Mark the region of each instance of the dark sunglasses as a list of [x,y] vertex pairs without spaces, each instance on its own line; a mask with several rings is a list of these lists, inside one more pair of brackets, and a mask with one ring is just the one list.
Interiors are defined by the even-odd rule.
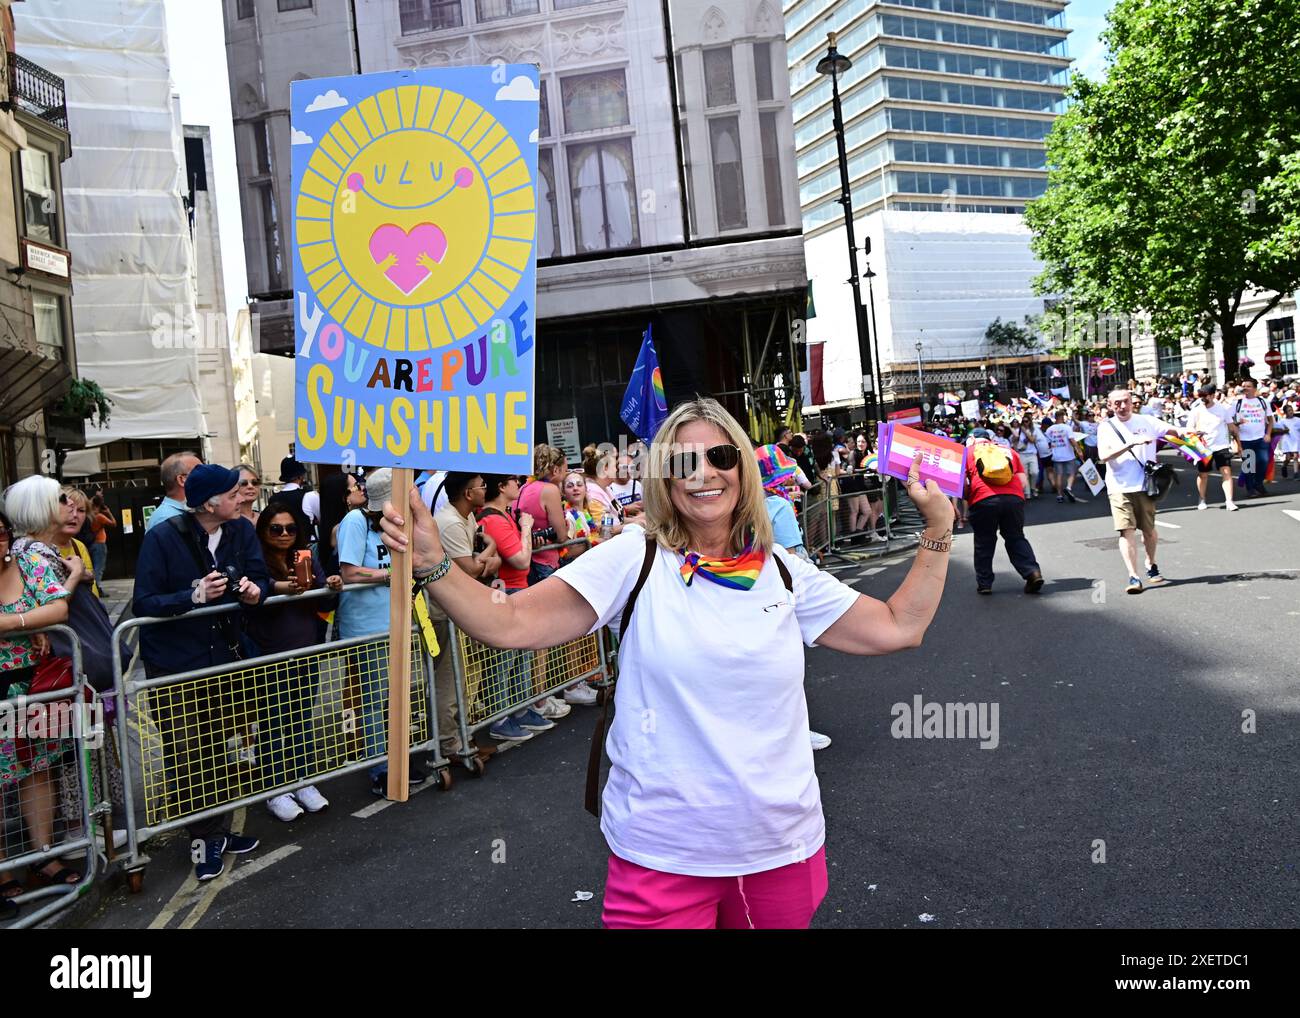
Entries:
[[[680,480],[688,478],[697,472],[700,466],[700,454],[696,451],[687,451],[672,455],[668,462],[669,476]],[[740,449],[734,445],[725,444],[708,448],[703,455],[716,470],[731,470],[738,466],[740,455]]]
[[269,532],[275,536],[296,536],[298,528],[295,524],[284,525],[278,524],[270,524],[268,527]]
[[258,486],[259,482],[254,479],[242,479],[238,482],[238,486],[243,487],[251,487]]
[[71,500],[68,494],[64,493],[60,493],[58,497],[59,504],[66,505],[70,504]]

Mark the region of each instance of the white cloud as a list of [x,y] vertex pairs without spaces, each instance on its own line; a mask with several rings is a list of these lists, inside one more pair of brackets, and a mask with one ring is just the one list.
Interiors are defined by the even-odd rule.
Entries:
[[521,75],[515,77],[509,84],[501,87],[496,94],[496,101],[539,101],[540,97],[538,88],[527,76]]
[[291,137],[291,145],[305,145],[314,143],[314,139],[300,129],[294,128]]
[[539,141],[539,128],[535,127],[530,134],[528,140],[536,145]]
[[331,89],[326,92],[317,96],[306,108],[305,112],[314,112],[347,106],[349,102],[344,98],[335,89]]

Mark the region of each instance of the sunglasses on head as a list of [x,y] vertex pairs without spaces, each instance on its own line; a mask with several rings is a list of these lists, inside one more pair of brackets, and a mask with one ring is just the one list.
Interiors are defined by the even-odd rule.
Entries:
[[282,525],[272,523],[268,527],[269,532],[274,536],[296,536],[298,528],[295,524]]
[[[673,454],[668,461],[669,476],[678,479],[685,479],[696,473],[700,466],[700,453],[694,450]],[[711,466],[719,470],[730,470],[738,465],[740,457],[740,449],[734,445],[722,444],[707,449],[703,454]]]

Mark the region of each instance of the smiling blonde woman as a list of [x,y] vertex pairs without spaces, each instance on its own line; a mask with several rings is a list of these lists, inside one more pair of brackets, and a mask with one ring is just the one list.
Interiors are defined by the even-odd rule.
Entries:
[[[921,485],[915,462],[906,488],[926,521],[917,558],[900,588],[887,603],[866,597],[773,544],[758,467],[745,433],[720,404],[705,398],[678,407],[659,429],[647,460],[644,529],[633,525],[543,582],[497,604],[489,591],[449,567],[426,507],[413,497],[413,566],[432,597],[467,634],[493,647],[548,648],[623,620],[617,712],[606,745],[611,762],[600,825],[611,850],[602,919],[609,928],[807,928],[826,891],[825,831],[803,690],[805,643],[865,656],[918,646],[939,605],[951,541],[952,508],[933,482]],[[401,514],[389,504],[382,525],[390,549],[406,548]],[[635,590],[635,612],[624,611]]]

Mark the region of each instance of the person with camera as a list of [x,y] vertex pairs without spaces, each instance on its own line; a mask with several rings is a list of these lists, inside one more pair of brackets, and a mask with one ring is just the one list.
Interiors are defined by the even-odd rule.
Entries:
[[[314,771],[317,751],[313,710],[320,663],[317,656],[310,653],[269,666],[270,675],[260,703],[262,740],[267,744],[260,761],[263,787],[276,787],[302,780]],[[255,528],[273,585],[273,595],[296,595],[323,586],[337,594],[343,587],[342,575],[325,573],[317,557],[308,549],[308,536],[289,507],[273,500],[260,514]],[[333,608],[334,597],[278,604],[251,614],[249,631],[264,656],[311,647],[322,642],[324,626],[319,613]],[[322,812],[329,803],[313,784],[295,791],[283,793],[267,801],[268,810],[278,819],[289,823],[304,814]]]
[[1166,583],[1157,565],[1156,494],[1155,483],[1157,439],[1169,434],[1188,434],[1158,418],[1134,412],[1134,397],[1128,389],[1116,389],[1109,394],[1108,405],[1114,416],[1102,424],[1098,433],[1098,456],[1107,466],[1106,484],[1114,526],[1119,534],[1119,550],[1129,574],[1126,594],[1140,594],[1145,587],[1137,569],[1136,532],[1142,532],[1147,567],[1145,585],[1158,586]]
[[[242,501],[238,470],[201,463],[190,471],[184,487],[188,511],[146,531],[137,563],[132,609],[137,617],[180,617],[196,608],[217,604],[259,605],[270,592],[271,582],[252,523],[240,516]],[[231,713],[247,713],[248,705],[229,702],[240,693],[221,678],[156,689],[150,695],[152,719],[162,736],[171,792],[171,814],[200,812],[223,801],[213,796],[229,791],[225,775],[204,772],[225,767],[225,741]],[[243,632],[241,612],[229,612],[140,628],[140,652],[148,679],[230,663],[257,652]],[[246,854],[258,846],[257,840],[230,833],[229,812],[188,825],[197,880],[212,880],[224,871],[223,853]]]

